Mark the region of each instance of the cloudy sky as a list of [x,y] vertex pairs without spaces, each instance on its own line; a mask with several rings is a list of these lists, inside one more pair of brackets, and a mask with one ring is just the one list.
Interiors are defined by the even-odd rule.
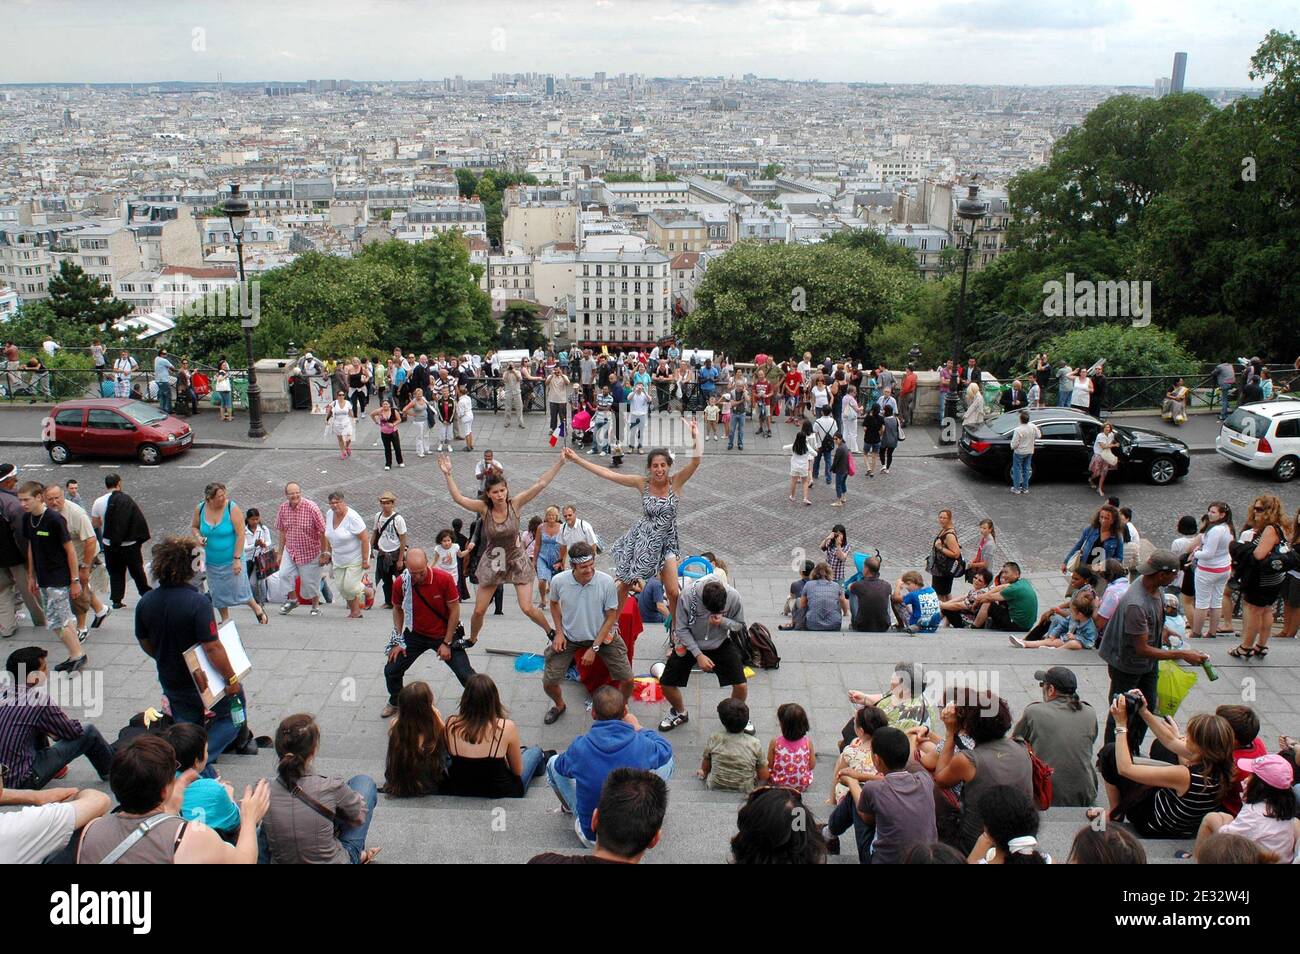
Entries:
[[1248,86],[1249,57],[1269,29],[1295,30],[1300,17],[1294,0],[1225,3],[1220,0],[668,0],[309,0],[200,0],[0,0],[0,19],[6,35],[0,82],[144,82],[161,80],[226,81],[298,80],[311,78],[436,79],[457,74],[476,79],[497,72],[551,72],[557,75],[632,72],[654,75],[758,75],[839,81],[1028,84],[1147,84],[1170,71],[1174,50],[1189,52],[1188,86]]

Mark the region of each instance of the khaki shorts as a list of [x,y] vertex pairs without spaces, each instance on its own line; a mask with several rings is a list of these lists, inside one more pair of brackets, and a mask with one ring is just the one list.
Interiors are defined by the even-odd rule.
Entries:
[[[282,554],[279,571],[282,578],[292,584],[293,578],[297,577],[300,581],[299,595],[304,599],[312,600],[319,596],[323,568],[317,558],[301,564],[295,564],[286,546]],[[289,598],[293,599],[293,586],[289,586]]]
[[[556,653],[551,645],[547,646],[544,657],[543,685],[555,685],[563,681],[577,653],[583,652],[592,647],[593,641],[577,643],[566,639],[566,651]],[[626,646],[621,637],[616,635],[611,642],[603,646],[597,655],[605,664],[611,679],[621,682],[632,679],[633,675],[627,653]]]

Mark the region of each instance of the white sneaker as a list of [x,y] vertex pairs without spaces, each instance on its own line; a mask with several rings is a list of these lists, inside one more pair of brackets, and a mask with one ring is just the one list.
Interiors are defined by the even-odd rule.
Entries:
[[399,468],[404,468],[405,466],[404,462],[398,464]]
[[1019,648],[1026,648],[1024,640],[1014,635],[1010,635],[1008,637],[1010,645]]
[[389,465],[385,465],[383,469],[386,471],[390,471],[391,470],[391,466]]
[[744,729],[744,733],[752,736],[756,735],[756,730],[754,725],[751,720]]

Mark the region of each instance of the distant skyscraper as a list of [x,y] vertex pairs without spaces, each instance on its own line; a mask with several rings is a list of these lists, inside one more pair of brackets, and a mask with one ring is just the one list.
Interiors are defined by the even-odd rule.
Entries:
[[1180,94],[1184,92],[1184,87],[1187,59],[1187,52],[1176,52],[1175,54],[1172,73],[1170,83],[1170,93],[1175,94]]
[[546,78],[546,95],[549,97],[554,96],[555,90],[554,77],[549,74]]

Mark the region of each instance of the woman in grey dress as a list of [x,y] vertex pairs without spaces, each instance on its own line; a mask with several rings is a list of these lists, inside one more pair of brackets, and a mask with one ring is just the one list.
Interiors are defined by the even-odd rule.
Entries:
[[565,460],[563,455],[528,489],[516,497],[511,498],[505,476],[495,472],[485,479],[484,490],[479,500],[465,497],[459,490],[453,478],[450,456],[442,455],[438,462],[452,498],[458,505],[482,518],[484,538],[482,551],[477,564],[477,585],[468,646],[476,643],[487,609],[500,585],[514,585],[521,611],[547,634],[548,639],[554,639],[553,630],[541,611],[532,604],[531,595],[536,572],[520,539],[520,521],[518,511],[538,496],[557,475]]

